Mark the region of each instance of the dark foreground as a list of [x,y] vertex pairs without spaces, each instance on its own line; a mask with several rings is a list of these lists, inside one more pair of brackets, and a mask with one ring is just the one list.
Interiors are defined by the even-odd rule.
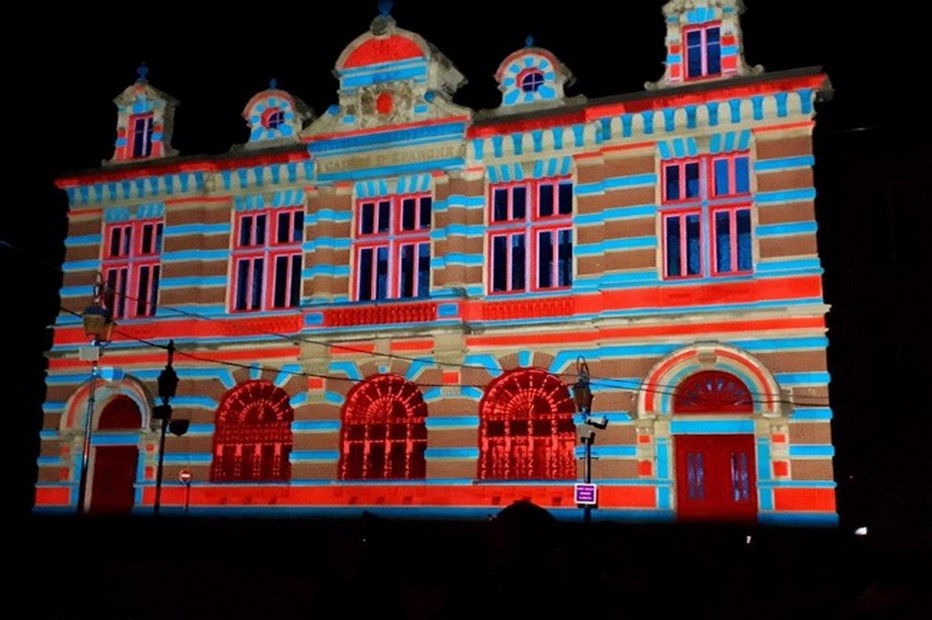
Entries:
[[837,529],[806,530],[594,523],[590,525],[557,523],[535,510],[506,510],[490,522],[392,521],[374,517],[343,521],[198,519],[28,517],[8,531],[6,582],[13,585],[13,598],[2,605],[4,618],[172,620],[194,618],[333,619],[648,618],[932,618],[932,540],[924,532],[894,541],[874,534],[856,537]]

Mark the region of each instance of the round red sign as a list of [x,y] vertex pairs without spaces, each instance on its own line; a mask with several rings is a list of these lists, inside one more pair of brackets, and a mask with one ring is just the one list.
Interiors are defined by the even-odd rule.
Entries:
[[187,469],[182,469],[178,475],[179,481],[185,484],[189,484],[192,479],[192,475],[191,471]]

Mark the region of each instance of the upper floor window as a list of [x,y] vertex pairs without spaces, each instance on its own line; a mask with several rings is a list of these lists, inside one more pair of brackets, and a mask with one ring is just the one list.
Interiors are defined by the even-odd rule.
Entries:
[[134,158],[148,157],[152,151],[153,124],[154,120],[152,114],[141,115],[130,117],[130,125],[132,133],[132,152]]
[[722,55],[721,28],[719,23],[715,23],[684,29],[686,57],[686,78],[696,78],[716,76],[721,75]]
[[511,293],[569,288],[572,284],[573,270],[573,186],[570,179],[543,179],[491,186],[488,217],[489,293]]
[[102,271],[106,289],[104,298],[115,319],[124,319],[154,315],[156,311],[160,276],[160,256],[162,248],[163,226],[161,219],[145,219],[106,225]]
[[662,226],[664,261],[664,275],[666,279],[698,278],[707,275],[717,276],[750,273],[753,267],[750,161],[747,153],[730,153],[663,162],[662,167]]
[[361,200],[357,201],[354,243],[354,298],[359,301],[428,297],[430,278],[430,233],[432,213],[432,198],[424,193]]
[[544,85],[545,81],[543,73],[535,70],[533,70],[523,73],[520,77],[520,82],[522,91],[527,92],[536,92]]
[[299,306],[304,232],[304,208],[294,207],[282,209],[268,209],[237,214],[232,257],[232,308],[237,311],[248,311],[291,308]]

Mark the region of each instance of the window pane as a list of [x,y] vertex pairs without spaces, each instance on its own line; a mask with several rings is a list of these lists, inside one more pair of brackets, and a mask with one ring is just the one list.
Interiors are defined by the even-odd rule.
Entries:
[[714,195],[722,196],[730,194],[729,179],[729,163],[727,159],[716,159],[714,162],[714,181],[715,185],[714,190]]
[[691,78],[696,77],[700,77],[703,75],[702,50],[702,36],[700,31],[694,30],[687,33],[687,76]]
[[414,246],[410,244],[401,246],[400,259],[400,296],[403,298],[409,298],[413,296],[414,286],[413,278],[414,272]]
[[720,273],[732,272],[731,242],[730,223],[730,213],[727,211],[719,211],[714,214],[715,228],[716,271]]
[[676,216],[666,218],[666,264],[667,276],[675,277],[681,275],[681,249],[680,218]]
[[547,183],[539,185],[539,196],[538,215],[542,217],[547,217],[553,215],[554,211],[554,188],[552,184]]
[[707,29],[707,46],[706,50],[707,56],[707,75],[717,75],[721,73],[721,50],[720,29],[716,27]]
[[149,316],[154,316],[157,309],[157,305],[160,274],[160,266],[157,265],[153,267],[152,274],[152,283],[150,288],[151,292],[149,307]]
[[513,219],[522,219],[526,217],[527,193],[527,188],[523,186],[517,186],[512,189],[512,196],[513,202],[512,206],[513,214]]
[[687,275],[697,275],[701,273],[700,264],[700,222],[699,215],[687,215],[686,220],[687,252]]
[[263,245],[266,241],[266,226],[267,218],[265,214],[260,214],[255,217],[256,226],[255,229],[255,239],[254,241],[255,245]]
[[136,296],[136,316],[144,316],[148,315],[148,296],[149,284],[150,266],[143,266],[139,268]]
[[430,272],[430,243],[421,243],[418,247],[418,266],[417,297],[427,297],[429,294]]
[[247,246],[251,245],[251,237],[253,222],[252,216],[245,216],[240,219],[240,223],[239,246]]
[[669,165],[665,167],[665,176],[666,200],[671,201],[680,199],[680,169],[678,165]]
[[512,290],[524,290],[526,287],[526,280],[525,276],[526,266],[526,255],[527,257],[525,238],[523,234],[511,236],[512,244],[512,254],[511,258],[512,272]]
[[705,498],[704,487],[704,471],[703,454],[699,453],[687,453],[687,460],[688,499],[692,500],[702,500]]
[[114,257],[119,256],[121,237],[121,229],[118,227],[113,227],[110,232],[110,249],[109,256]]
[[698,162],[686,163],[686,198],[694,198],[699,196],[699,186],[700,166]]
[[128,274],[128,268],[123,268],[119,269],[118,288],[116,292],[117,298],[117,307],[116,314],[121,317],[126,317],[126,310]]
[[741,271],[751,271],[753,267],[753,259],[751,237],[751,213],[749,209],[743,209],[736,212],[737,223],[737,239],[738,269]]
[[508,190],[504,188],[499,188],[494,190],[493,195],[493,221],[506,221],[508,218]]
[[361,207],[361,213],[360,234],[372,234],[374,231],[374,203],[363,203]]
[[389,230],[390,222],[390,218],[391,202],[386,200],[384,201],[380,201],[378,207],[378,232],[386,232]]
[[287,256],[278,256],[275,258],[274,271],[274,275],[273,307],[277,308],[281,308],[285,306],[286,294],[288,290],[288,265],[289,261]]
[[559,203],[558,210],[560,214],[572,214],[572,204],[573,188],[572,183],[569,182],[559,183],[558,190],[558,199]]
[[735,179],[736,193],[750,193],[750,182],[749,157],[740,157],[735,159]]
[[157,253],[161,252],[162,248],[163,234],[163,223],[158,223],[156,227],[156,233],[155,246],[154,251]]
[[508,254],[507,256],[507,237],[503,236],[493,237],[492,267],[492,291],[507,291]]
[[292,240],[295,242],[299,242],[303,241],[304,235],[304,212],[299,210],[293,213],[293,233]]
[[567,287],[572,285],[572,230],[560,230],[558,238],[559,242],[558,257],[558,286]]
[[553,285],[553,272],[554,252],[553,233],[549,231],[545,231],[538,234],[538,288],[551,288]]
[[415,220],[416,202],[414,198],[407,198],[402,201],[402,230],[406,230],[410,231],[415,229]]
[[247,302],[249,278],[249,270],[250,260],[240,260],[237,264],[236,298],[234,306],[236,310],[243,310],[247,309]]
[[153,240],[153,224],[144,224],[142,228],[141,254],[151,254],[153,250],[152,244]]
[[263,283],[264,259],[255,259],[253,265],[252,281],[251,302],[250,308],[254,310],[260,309],[262,304],[261,302],[263,294]]
[[387,299],[388,297],[388,247],[378,247],[377,252],[376,277],[376,299]]
[[358,299],[363,301],[372,299],[372,287],[373,265],[372,255],[374,251],[370,248],[366,248],[361,250],[359,254],[358,277]]
[[300,298],[301,272],[301,262],[302,258],[300,254],[296,254],[291,257],[290,288],[290,292],[289,307],[298,307]]
[[129,256],[132,251],[132,228],[128,226],[124,227],[123,236],[123,241],[121,251],[121,256]]
[[421,197],[419,205],[420,205],[419,226],[420,229],[429,229],[431,226],[432,197]]
[[288,212],[279,212],[277,215],[276,238],[276,243],[286,243],[290,241],[291,230],[290,213]]

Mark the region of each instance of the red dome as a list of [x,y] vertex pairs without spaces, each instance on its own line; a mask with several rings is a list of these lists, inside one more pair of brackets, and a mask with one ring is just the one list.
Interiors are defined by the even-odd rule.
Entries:
[[344,64],[344,68],[352,68],[399,61],[414,58],[425,58],[425,53],[417,43],[410,39],[400,35],[394,34],[383,38],[372,38],[366,41],[348,55]]

